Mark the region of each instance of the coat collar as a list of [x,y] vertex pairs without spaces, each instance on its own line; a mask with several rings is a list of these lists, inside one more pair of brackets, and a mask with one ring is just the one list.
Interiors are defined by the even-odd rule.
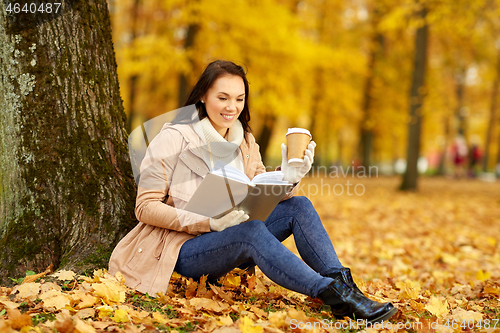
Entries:
[[[209,167],[204,160],[200,146],[204,144],[199,136],[195,131],[192,124],[172,124],[168,123],[163,126],[162,130],[170,129],[178,131],[183,137],[187,144],[181,152],[179,158],[194,172],[203,178],[209,171]],[[255,145],[255,140],[252,134],[245,132],[244,138],[239,148],[243,159],[245,174],[249,171],[250,156],[252,145]]]

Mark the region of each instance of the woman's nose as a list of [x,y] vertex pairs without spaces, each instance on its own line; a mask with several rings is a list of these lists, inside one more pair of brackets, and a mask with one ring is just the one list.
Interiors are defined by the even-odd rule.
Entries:
[[236,110],[236,107],[234,102],[230,102],[228,106],[225,108],[228,110]]

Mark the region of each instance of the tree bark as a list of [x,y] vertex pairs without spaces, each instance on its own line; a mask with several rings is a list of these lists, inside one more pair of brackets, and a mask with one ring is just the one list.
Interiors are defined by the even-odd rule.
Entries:
[[368,62],[368,71],[364,87],[362,106],[363,119],[361,120],[360,133],[360,147],[362,163],[366,171],[367,169],[368,171],[371,163],[371,156],[373,148],[374,132],[372,122],[372,113],[371,111],[373,98],[372,97],[372,88],[375,75],[375,69],[377,61],[384,46],[384,37],[376,31],[381,15],[378,9],[374,9],[373,12],[372,27],[372,31],[370,43],[370,48]]
[[[498,107],[498,96],[500,84],[500,50],[499,48],[497,58],[496,75],[493,83],[491,99],[490,112],[489,120],[488,125],[485,142],[484,151],[483,168],[483,172],[488,172],[489,153],[495,121],[496,121],[496,111]],[[500,162],[500,144],[498,149],[499,153],[498,154],[497,163]],[[498,142],[500,143],[500,138]]]
[[[422,90],[424,86],[425,72],[427,53],[428,26],[425,22],[424,25],[417,30],[415,41],[415,51],[413,75],[410,97],[410,116],[407,155],[407,166],[400,189],[403,190],[417,190],[417,183],[418,175],[417,164],[420,152],[420,138],[422,117],[421,110],[424,94]],[[420,16],[425,20],[426,14],[425,8],[420,12]]]
[[260,151],[264,165],[267,165],[267,161],[266,154],[269,144],[274,126],[276,121],[276,117],[273,115],[266,114],[265,118],[264,119],[264,123],[261,131],[257,140],[258,145],[259,143]]
[[109,256],[115,244],[136,223],[133,213],[135,187],[128,155],[125,125],[126,121],[119,90],[108,8],[105,0],[76,0],[62,3],[58,14],[7,14],[5,2],[0,2],[0,100],[0,185],[0,283],[5,283],[7,277],[17,277],[26,270],[42,271],[52,263],[56,267],[72,268],[81,271],[97,266],[106,267]]
[[[179,76],[178,107],[180,108],[184,105],[188,97],[189,89],[189,85],[188,78],[186,73],[180,73]],[[194,44],[196,34],[199,28],[197,24],[191,24],[188,28],[184,47],[185,51],[191,50]],[[192,67],[194,67],[194,64],[192,56],[188,56]]]
[[[134,74],[129,79],[129,113],[127,118],[126,127],[127,133],[130,133],[132,131],[133,121],[136,116],[135,100],[137,87],[137,83],[140,75]],[[132,10],[131,35],[130,45],[133,45],[137,37],[137,26],[138,16],[139,12],[140,0],[135,0]]]

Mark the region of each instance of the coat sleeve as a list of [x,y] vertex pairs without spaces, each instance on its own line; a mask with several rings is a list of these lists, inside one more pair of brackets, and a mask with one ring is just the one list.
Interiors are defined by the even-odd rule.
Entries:
[[165,203],[169,188],[169,183],[177,163],[183,142],[181,134],[174,130],[170,130],[166,129],[161,131],[152,141],[141,164],[140,175],[135,212],[137,219],[142,222],[154,226],[196,235],[201,233],[210,232],[210,225],[208,217],[176,208]]

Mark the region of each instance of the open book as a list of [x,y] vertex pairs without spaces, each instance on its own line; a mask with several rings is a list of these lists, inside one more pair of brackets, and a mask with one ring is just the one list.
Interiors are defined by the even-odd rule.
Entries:
[[249,220],[257,219],[264,221],[283,197],[291,188],[292,184],[282,180],[284,174],[280,171],[275,171],[262,173],[256,176],[251,180],[241,171],[236,168],[218,161],[202,182],[187,204],[183,209],[199,214],[215,218],[219,218],[234,209],[244,210],[250,217]]

